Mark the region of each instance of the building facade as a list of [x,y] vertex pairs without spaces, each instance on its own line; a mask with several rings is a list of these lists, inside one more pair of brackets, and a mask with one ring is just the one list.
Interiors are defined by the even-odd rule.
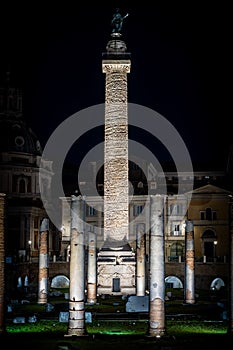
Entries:
[[[38,138],[28,125],[24,119],[22,109],[22,93],[21,89],[9,86],[0,89],[0,131],[1,135],[0,140],[0,192],[5,193],[6,197],[6,210],[7,214],[6,227],[6,255],[8,263],[16,263],[28,261],[38,258],[39,240],[39,233],[40,223],[47,214],[43,206],[41,199],[39,184],[39,172],[41,161],[42,149]],[[59,255],[60,248],[59,233],[57,229],[51,225],[50,249],[53,253]],[[50,186],[52,175],[52,161],[47,161],[44,165],[47,170],[46,177],[47,186]]]

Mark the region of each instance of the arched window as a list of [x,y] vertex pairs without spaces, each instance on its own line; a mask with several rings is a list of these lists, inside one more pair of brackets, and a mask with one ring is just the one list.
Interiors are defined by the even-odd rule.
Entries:
[[165,286],[168,288],[183,288],[183,286],[182,282],[178,277],[174,276],[167,276],[165,279]]
[[211,229],[208,229],[204,231],[202,235],[203,245],[203,255],[206,256],[209,261],[212,261],[216,256],[215,257],[216,253],[217,238],[216,233],[215,231]]
[[211,229],[207,229],[207,231],[206,229],[202,235],[202,239],[214,239],[216,236],[215,231]]
[[138,182],[137,187],[139,188],[143,188],[143,184],[140,180],[140,182]]
[[215,220],[217,219],[217,215],[216,211],[210,208],[206,208],[205,211],[200,211],[200,219],[203,220]]
[[213,290],[220,290],[220,288],[225,286],[225,285],[224,281],[220,278],[215,278],[211,283],[210,289]]
[[21,176],[15,175],[13,175],[12,180],[12,192],[22,193],[31,193],[32,188],[31,183],[31,177],[29,176],[19,175]]
[[68,288],[69,286],[69,282],[70,284],[69,278],[64,275],[58,275],[54,277],[51,282],[51,288]]
[[206,208],[206,220],[211,220],[212,218],[212,209],[210,208]]

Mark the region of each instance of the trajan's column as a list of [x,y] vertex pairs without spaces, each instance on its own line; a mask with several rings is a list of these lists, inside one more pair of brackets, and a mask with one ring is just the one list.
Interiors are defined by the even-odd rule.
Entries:
[[128,209],[129,205],[128,180],[128,138],[127,75],[130,71],[131,64],[130,57],[125,43],[122,39],[121,28],[123,20],[127,15],[122,17],[117,11],[113,18],[112,23],[114,28],[106,48],[107,52],[103,54],[102,67],[102,71],[106,74],[105,87],[105,132],[104,155],[104,244],[98,256],[98,292],[101,294],[135,294],[135,258],[128,241],[129,229],[129,216]]

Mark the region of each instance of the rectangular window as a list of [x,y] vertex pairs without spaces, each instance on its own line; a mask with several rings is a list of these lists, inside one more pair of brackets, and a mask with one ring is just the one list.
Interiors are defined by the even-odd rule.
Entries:
[[37,216],[38,217],[34,217],[34,228],[37,229],[39,228],[39,217]]
[[97,213],[96,209],[91,206],[88,206],[87,209],[87,216],[96,216],[97,214]]
[[175,236],[179,236],[180,234],[180,225],[176,225],[175,224],[174,229],[173,235]]
[[135,216],[137,216],[141,214],[144,208],[144,205],[134,205],[133,209],[134,215]]
[[200,211],[200,220],[205,220],[205,212],[204,211]]
[[13,174],[12,181],[12,192],[17,192],[17,184],[18,176],[14,175]]
[[169,207],[169,215],[181,215],[182,213],[182,204],[171,204]]
[[38,230],[35,230],[34,233],[34,241],[33,239],[34,244],[33,248],[37,250],[38,250],[39,246],[39,234]]
[[177,224],[173,222],[171,225],[171,229],[170,234],[172,236],[181,236],[182,234],[181,230],[180,229],[181,225],[180,227],[180,224],[177,223]]
[[120,278],[113,278],[113,292],[120,292]]
[[31,177],[27,177],[27,183],[26,181],[27,187],[27,193],[31,193],[32,189],[31,191]]

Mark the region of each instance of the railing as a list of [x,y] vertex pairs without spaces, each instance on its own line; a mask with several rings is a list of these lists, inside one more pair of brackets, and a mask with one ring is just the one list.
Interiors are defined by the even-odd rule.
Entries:
[[[207,256],[195,256],[195,262],[204,263],[227,263],[229,262],[229,258],[226,256],[209,257]],[[180,263],[185,261],[185,257],[183,256],[168,256],[167,259],[168,262],[178,262]]]

